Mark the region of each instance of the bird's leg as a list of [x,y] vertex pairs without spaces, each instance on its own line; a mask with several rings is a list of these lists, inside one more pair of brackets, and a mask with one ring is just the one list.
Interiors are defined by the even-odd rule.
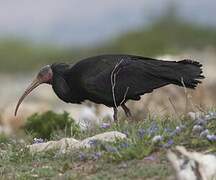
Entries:
[[121,106],[124,111],[126,116],[130,119],[132,119],[132,115],[129,108],[124,104],[121,105]]
[[113,118],[116,123],[118,121],[117,112],[118,114],[118,110],[115,106],[113,109],[114,111]]

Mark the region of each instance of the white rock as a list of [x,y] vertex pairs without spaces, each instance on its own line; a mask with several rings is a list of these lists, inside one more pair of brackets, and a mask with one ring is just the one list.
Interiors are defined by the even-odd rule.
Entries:
[[187,151],[184,147],[180,146],[177,146],[176,149],[180,154],[179,158],[178,155],[171,151],[168,151],[167,157],[176,171],[176,175],[178,180],[198,180],[196,179],[211,180],[216,179],[216,156],[215,156],[211,154],[206,154],[195,152],[191,152]]
[[126,135],[117,131],[113,131],[111,132],[107,132],[100,134],[98,134],[92,137],[87,138],[80,142],[80,147],[83,148],[90,148],[91,146],[90,144],[92,143],[90,142],[96,140],[108,142],[113,142],[117,139],[122,139],[126,138]]
[[197,120],[195,119],[200,118],[202,114],[199,112],[189,112],[188,115],[192,120]]
[[64,149],[70,148],[77,147],[77,143],[79,143],[79,141],[73,138],[64,138],[58,141],[50,141],[43,143],[38,143],[27,146],[32,153],[41,152],[52,150],[61,150],[64,154]]
[[83,148],[90,148],[91,146],[91,142],[95,140],[103,141],[108,142],[113,142],[117,139],[122,139],[126,138],[126,135],[117,131],[110,131],[112,132],[107,132],[95,135],[95,136],[87,138],[81,141],[77,140],[73,138],[64,138],[58,141],[49,141],[45,143],[32,144],[32,145],[27,146],[29,149],[31,153],[44,152],[51,150],[58,150],[60,154],[61,153],[64,153],[72,151],[76,149]]

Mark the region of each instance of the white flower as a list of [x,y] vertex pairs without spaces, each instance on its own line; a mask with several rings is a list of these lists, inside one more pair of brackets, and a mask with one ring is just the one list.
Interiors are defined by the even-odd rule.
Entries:
[[195,132],[201,132],[203,129],[204,128],[200,125],[194,125],[192,131]]
[[200,133],[200,137],[207,137],[208,134],[209,136],[209,130],[207,129],[205,130]]
[[153,143],[157,143],[163,140],[163,137],[161,135],[157,135],[153,137],[152,141]]

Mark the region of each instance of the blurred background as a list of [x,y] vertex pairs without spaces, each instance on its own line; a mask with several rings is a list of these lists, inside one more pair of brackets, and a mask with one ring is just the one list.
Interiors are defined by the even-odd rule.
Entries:
[[88,1],[72,0],[45,0],[22,0],[18,1],[6,0],[0,0],[0,97],[0,126],[15,129],[21,126],[24,122],[26,117],[35,112],[42,112],[50,109],[58,112],[67,111],[76,119],[80,121],[87,121],[90,119],[102,120],[105,116],[111,117],[113,110],[102,106],[96,106],[89,103],[82,105],[71,105],[61,102],[55,95],[50,86],[44,85],[37,89],[25,101],[20,109],[19,116],[15,119],[13,115],[16,102],[25,89],[31,81],[41,66],[57,62],[66,62],[73,63],[83,58],[94,55],[112,53],[122,53],[146,56],[167,60],[195,59],[203,63],[204,67],[204,73],[206,77],[203,84],[197,88],[197,91],[186,91],[182,88],[172,86],[168,86],[155,91],[151,94],[144,96],[140,102],[129,102],[129,106],[133,106],[133,113],[139,119],[143,119],[148,112],[159,114],[170,114],[179,115],[192,111],[204,111],[215,106],[216,98],[215,92],[216,90],[215,72],[216,62],[216,13],[215,9],[216,5],[216,1],[212,0],[183,0],[179,1],[171,0],[149,0],[141,1],[137,0],[133,1],[129,0],[111,0],[107,1],[95,0]]

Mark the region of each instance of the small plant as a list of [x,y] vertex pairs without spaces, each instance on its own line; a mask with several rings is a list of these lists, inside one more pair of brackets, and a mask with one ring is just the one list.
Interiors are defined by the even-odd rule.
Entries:
[[39,114],[37,113],[29,117],[25,126],[24,125],[24,130],[33,135],[33,136],[38,138],[49,139],[56,134],[62,133],[66,136],[78,136],[80,133],[80,127],[75,122],[69,115],[67,112],[65,112],[61,114],[57,114],[51,111],[49,111],[42,114]]

